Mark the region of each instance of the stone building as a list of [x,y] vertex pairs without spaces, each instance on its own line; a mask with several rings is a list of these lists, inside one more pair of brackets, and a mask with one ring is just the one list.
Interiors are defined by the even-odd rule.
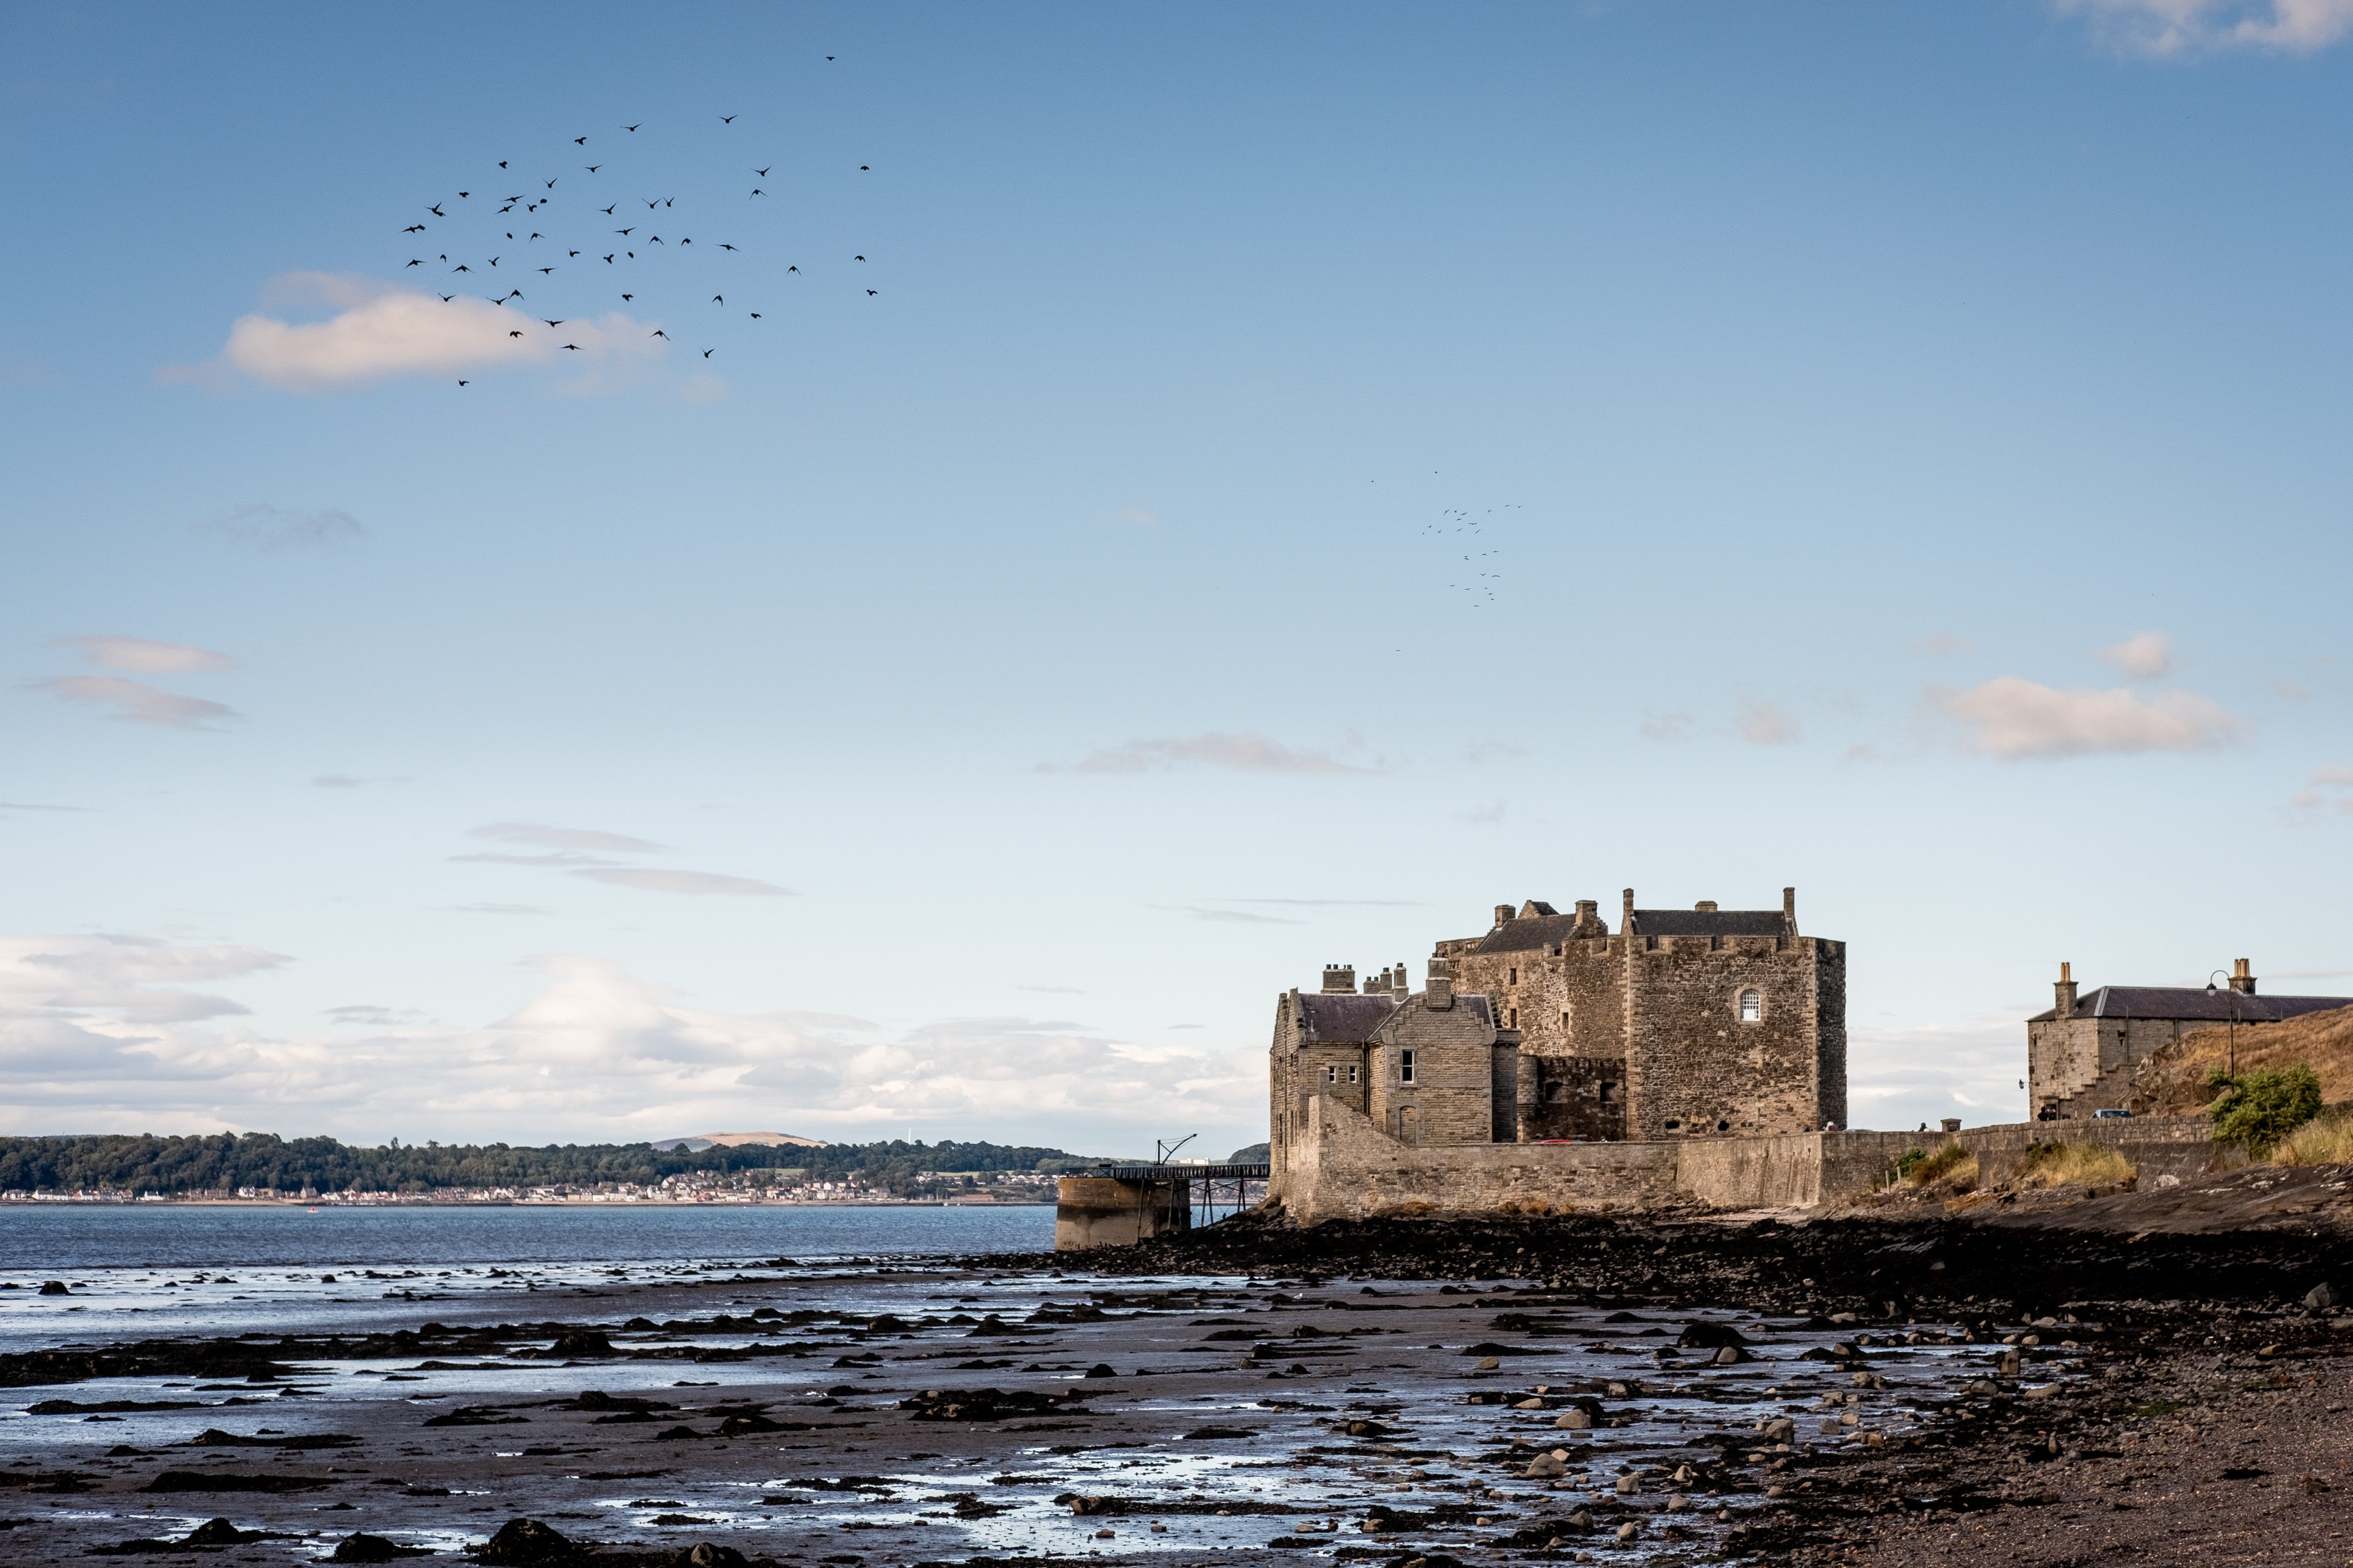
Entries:
[[2028,1019],[2031,1101],[2037,1120],[2081,1117],[2123,1105],[2137,1065],[2150,1054],[2196,1029],[2232,1025],[2253,1027],[2314,1012],[2353,1006],[2353,997],[2260,996],[2249,959],[2234,960],[2228,988],[2104,985],[2081,997],[2069,963],[2061,963],[2053,1007]]
[[1352,967],[1327,967],[1319,993],[1287,992],[1279,1001],[1271,1051],[1271,1162],[1277,1188],[1313,1100],[1346,1107],[1398,1143],[1414,1145],[1643,1140],[1810,1132],[1845,1122],[1844,943],[1799,935],[1791,889],[1778,910],[1725,910],[1707,901],[1688,910],[1637,910],[1629,889],[1615,933],[1588,900],[1565,916],[1545,902],[1497,906],[1487,934],[1437,942],[1423,991],[1412,993],[1402,963],[1357,986]]

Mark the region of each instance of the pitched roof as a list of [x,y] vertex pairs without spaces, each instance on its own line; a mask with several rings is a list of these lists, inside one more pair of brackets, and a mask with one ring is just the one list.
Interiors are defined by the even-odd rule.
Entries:
[[1302,993],[1296,997],[1300,1005],[1302,1043],[1358,1043],[1370,1041],[1378,1026],[1397,1008],[1394,997],[1381,994],[1327,994]]
[[1554,914],[1516,918],[1497,927],[1468,950],[1473,953],[1493,953],[1547,949],[1573,936],[1577,916]]
[[1780,936],[1788,930],[1782,910],[1634,910],[1630,932],[1646,936]]
[[[2254,995],[2226,990],[2211,994],[2202,987],[2101,986],[2078,997],[2075,1016],[2169,1019],[2217,1024],[2276,1022],[2315,1012],[2353,1006],[2353,997]],[[2028,1022],[2055,1021],[2059,1016],[2055,1007],[2031,1017]]]

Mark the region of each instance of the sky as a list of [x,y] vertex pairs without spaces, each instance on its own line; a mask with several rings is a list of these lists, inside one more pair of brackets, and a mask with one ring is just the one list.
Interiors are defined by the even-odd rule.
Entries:
[[2348,619],[2353,0],[1992,0],[1966,5],[1522,5],[173,7],[0,3],[0,168],[13,216],[0,319],[0,1132],[263,1131],[357,1140],[589,1142],[763,1129],[838,1140],[989,1138],[1131,1157],[1187,1134],[1214,1154],[1265,1137],[1265,1050],[1276,996],[1335,963],[1410,965],[1525,899],[1772,909],[1794,884],[1801,930],[1849,942],[1852,1122],[2021,1118],[2026,1031],[2063,959],[2082,984],[2193,984],[2246,955],[2267,993],[2353,994],[2344,895],[2353,801]]

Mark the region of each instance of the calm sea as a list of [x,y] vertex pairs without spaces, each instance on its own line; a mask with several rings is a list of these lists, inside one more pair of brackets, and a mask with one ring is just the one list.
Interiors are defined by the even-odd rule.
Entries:
[[290,1268],[341,1268],[518,1265],[703,1263],[787,1258],[805,1264],[847,1258],[1050,1250],[1053,1241],[1052,1206],[589,1205],[347,1207],[11,1205],[0,1209],[0,1275],[18,1279],[87,1270]]

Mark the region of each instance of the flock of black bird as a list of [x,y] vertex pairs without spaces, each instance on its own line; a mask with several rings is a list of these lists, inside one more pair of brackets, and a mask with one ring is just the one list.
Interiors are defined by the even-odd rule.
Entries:
[[[681,208],[673,186],[647,196],[642,176],[636,190],[624,190],[614,155],[597,144],[617,140],[624,160],[649,121],[570,138],[572,167],[516,169],[519,160],[506,157],[468,188],[422,205],[422,215],[401,230],[414,251],[398,269],[435,272],[453,291],[433,290],[446,304],[476,296],[496,306],[523,309],[554,337],[582,336],[561,329],[592,324],[589,301],[601,290],[603,310],[626,311],[620,331],[643,330],[649,340],[676,342],[667,329],[631,320],[659,301],[676,309],[681,284],[691,287],[689,256],[718,258],[712,269],[699,269],[704,288],[717,282],[706,303],[694,288],[694,309],[712,312],[699,336],[708,342],[724,322],[758,323],[774,313],[769,296],[780,284],[808,277],[796,261],[778,270],[736,242],[725,211],[710,200]],[[774,160],[762,166],[746,159],[743,203],[766,200]],[[496,293],[475,293],[492,279],[516,281]],[[714,115],[724,137],[740,116]],[[536,311],[550,305],[574,311],[548,319]],[[861,278],[856,284],[869,300],[881,296]],[[507,337],[524,340],[539,328],[516,328]],[[711,361],[720,344],[691,350]],[[558,352],[584,352],[581,342],[563,342]],[[862,268],[868,258],[860,252],[846,265]]]
[[1495,602],[1494,585],[1502,580],[1502,573],[1482,569],[1481,563],[1489,562],[1502,553],[1497,547],[1478,548],[1486,542],[1485,523],[1498,512],[1520,509],[1519,503],[1505,503],[1476,514],[1462,509],[1449,508],[1442,510],[1439,521],[1426,525],[1421,531],[1424,535],[1446,538],[1451,545],[1462,550],[1455,576],[1464,580],[1450,582],[1448,587],[1468,594],[1474,608]]

